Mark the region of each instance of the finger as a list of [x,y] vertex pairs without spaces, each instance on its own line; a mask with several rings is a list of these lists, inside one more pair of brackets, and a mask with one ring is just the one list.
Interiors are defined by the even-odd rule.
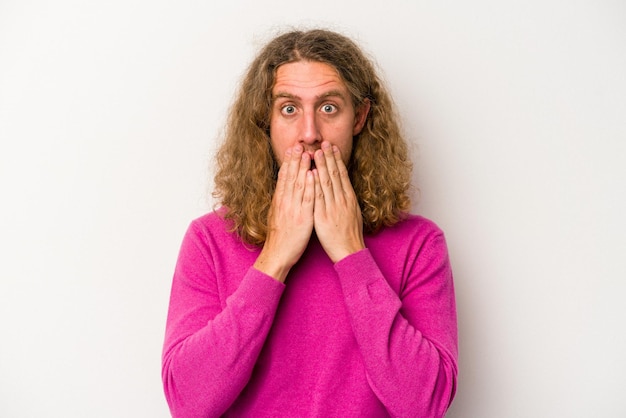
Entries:
[[307,187],[309,187],[309,182],[312,182],[314,180],[308,178],[309,170],[311,165],[310,156],[308,153],[302,152],[300,155],[300,160],[298,168],[297,176],[295,180],[293,194],[294,192],[294,199],[298,202],[304,202],[304,197],[307,191]]
[[316,193],[320,196],[316,196],[316,198],[321,198],[330,203],[329,199],[334,199],[333,184],[329,172],[326,158],[323,150],[317,150],[314,155],[316,166],[315,170],[316,174],[316,182],[317,188]]
[[315,183],[314,174],[311,170],[306,170],[305,177],[305,186],[302,199],[302,206],[306,212],[313,212],[315,205]]
[[276,185],[274,195],[275,198],[284,194],[289,161],[291,159],[291,155],[292,151],[289,147],[285,152],[283,160],[278,172]]
[[294,192],[294,188],[299,174],[303,150],[301,146],[298,145],[292,148],[288,148],[285,153],[285,157],[283,161],[283,167],[286,163],[284,178],[284,196],[292,196]]
[[325,197],[321,184],[319,168],[315,168],[312,172],[314,180],[314,210],[315,214],[321,215],[325,213],[326,207]]
[[339,177],[341,182],[342,189],[344,193],[348,193],[353,192],[353,187],[351,183],[349,175],[348,170],[344,162],[342,156],[341,151],[338,146],[333,145],[332,147],[335,157],[335,161],[339,173]]
[[337,157],[335,153],[334,148],[338,150],[338,147],[331,145],[328,141],[321,144],[329,180],[332,187],[333,194],[332,195],[334,199],[341,199],[343,195],[343,186],[341,182],[339,167],[336,160]]

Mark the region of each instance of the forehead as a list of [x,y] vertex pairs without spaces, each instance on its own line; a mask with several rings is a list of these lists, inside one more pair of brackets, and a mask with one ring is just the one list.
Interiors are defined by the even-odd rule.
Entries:
[[328,64],[319,62],[309,61],[299,61],[281,65],[276,71],[275,82],[272,91],[274,96],[284,93],[289,94],[295,92],[304,93],[308,92],[312,94],[324,93],[327,90],[335,90],[343,92],[347,95],[348,89],[335,68]]

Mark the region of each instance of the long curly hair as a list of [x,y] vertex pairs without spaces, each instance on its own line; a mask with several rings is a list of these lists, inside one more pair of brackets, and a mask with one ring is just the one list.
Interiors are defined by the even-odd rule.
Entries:
[[352,154],[347,168],[362,212],[365,233],[374,233],[384,226],[390,226],[400,221],[408,212],[410,205],[409,191],[412,165],[408,155],[408,147],[401,133],[393,103],[372,63],[352,40],[335,32],[319,29],[304,31],[290,31],[271,40],[260,52],[248,68],[228,117],[222,143],[216,155],[217,168],[213,195],[225,210],[224,217],[232,222],[232,227],[246,243],[261,246],[266,239],[268,214],[276,182],[279,167],[271,147],[269,132],[273,88],[277,69],[283,64],[301,61],[324,62],[335,68],[348,89],[355,109],[369,99],[371,106],[364,128],[354,139]]

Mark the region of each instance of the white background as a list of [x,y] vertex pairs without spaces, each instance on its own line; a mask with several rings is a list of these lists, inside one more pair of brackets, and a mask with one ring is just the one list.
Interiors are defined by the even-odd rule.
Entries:
[[238,80],[258,47],[284,25],[322,25],[351,35],[376,59],[401,111],[407,136],[414,145],[416,197],[414,210],[435,220],[446,231],[455,272],[460,330],[460,371],[458,395],[448,416],[453,418],[626,417],[626,325],[626,167],[626,3],[620,0],[466,1],[319,1],[302,3],[275,1],[179,1],[117,0],[108,2],[0,0],[0,417],[165,417],[169,415],[160,384],[160,358],[171,276],[181,239],[189,221],[211,209],[211,157]]

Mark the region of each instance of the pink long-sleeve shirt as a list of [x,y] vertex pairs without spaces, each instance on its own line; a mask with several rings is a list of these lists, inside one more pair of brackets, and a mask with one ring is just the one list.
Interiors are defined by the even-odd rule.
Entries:
[[261,249],[245,245],[235,233],[228,232],[228,225],[217,212],[208,214],[192,222],[183,241],[173,280],[164,347],[162,375],[166,397],[174,417],[388,417],[443,417],[455,393],[457,370],[457,329],[453,283],[444,236],[436,225],[423,217],[413,216],[376,234],[364,236],[367,248],[333,264],[314,236],[284,285],[252,267]]

